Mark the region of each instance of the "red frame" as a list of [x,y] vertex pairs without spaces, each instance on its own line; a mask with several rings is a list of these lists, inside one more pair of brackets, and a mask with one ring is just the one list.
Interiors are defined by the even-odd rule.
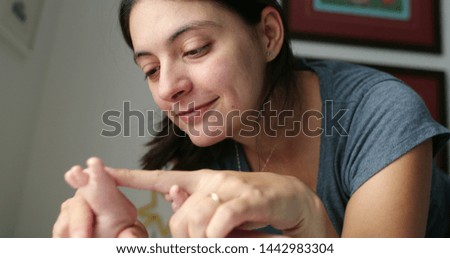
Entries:
[[379,18],[358,16],[338,13],[319,12],[314,10],[312,0],[284,0],[283,4],[288,20],[288,25],[293,37],[296,38],[309,40],[328,41],[342,43],[375,46],[382,47],[438,53],[442,52],[441,40],[440,15],[440,0],[411,0],[411,19],[407,21],[403,21]]

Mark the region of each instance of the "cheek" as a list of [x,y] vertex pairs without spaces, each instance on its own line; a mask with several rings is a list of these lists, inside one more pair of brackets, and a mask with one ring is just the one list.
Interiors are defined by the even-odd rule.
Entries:
[[227,91],[229,88],[229,83],[230,85],[232,71],[230,65],[228,65],[229,62],[226,57],[217,56],[217,57],[211,59],[206,62],[198,69],[197,74],[200,75],[196,78],[199,84],[204,85],[205,89],[213,91],[219,93]]
[[212,57],[208,62],[206,62],[194,72],[196,75],[196,85],[203,85],[202,89],[218,95],[222,97],[229,108],[248,108],[254,102],[253,99],[257,98],[257,94],[261,89],[259,85],[261,85],[260,80],[262,73],[258,67],[244,59],[248,59],[247,56],[239,57],[238,52],[234,51],[234,55],[228,54],[229,55],[223,54]]

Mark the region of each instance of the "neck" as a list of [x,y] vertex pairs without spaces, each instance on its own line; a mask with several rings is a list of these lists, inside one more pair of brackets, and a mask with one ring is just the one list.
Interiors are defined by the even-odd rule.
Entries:
[[234,138],[234,140],[242,145],[253,170],[260,171],[265,171],[266,166],[274,160],[276,156],[285,156],[285,150],[292,149],[288,146],[292,144],[293,137],[289,137],[289,130],[294,129],[295,121],[299,121],[295,114],[300,113],[293,110],[283,110],[274,102],[267,102],[262,109],[261,115],[256,122],[257,122],[256,127],[253,134],[243,135]]
[[299,72],[298,77],[298,81],[299,99],[296,103],[297,105],[288,110],[283,109],[283,105],[274,101],[268,102],[263,108],[262,116],[258,120],[259,132],[257,131],[252,135],[246,137],[241,135],[233,139],[242,145],[253,170],[259,170],[263,167],[272,168],[279,168],[290,164],[294,164],[299,157],[311,155],[307,153],[313,141],[320,140],[320,137],[312,137],[305,132],[306,129],[314,130],[321,127],[321,121],[304,115],[312,110],[315,112],[321,112],[321,102],[319,90],[319,84],[316,77],[309,72]]

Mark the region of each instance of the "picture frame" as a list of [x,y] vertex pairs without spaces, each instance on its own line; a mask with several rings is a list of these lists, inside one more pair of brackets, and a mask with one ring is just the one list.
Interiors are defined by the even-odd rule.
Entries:
[[440,0],[311,0],[284,0],[282,4],[287,17],[288,26],[293,39],[317,41],[384,48],[440,54],[442,50]]
[[35,36],[42,9],[45,0],[0,0],[0,37],[7,41],[11,46],[22,54],[25,55],[29,54],[33,49],[34,45]]
[[[403,81],[414,90],[422,98],[434,120],[448,128],[447,113],[446,75],[444,71],[412,69],[390,66],[374,65],[362,64],[390,74]],[[448,147],[446,147],[439,152],[436,158],[436,162],[438,167],[449,173],[448,154]]]

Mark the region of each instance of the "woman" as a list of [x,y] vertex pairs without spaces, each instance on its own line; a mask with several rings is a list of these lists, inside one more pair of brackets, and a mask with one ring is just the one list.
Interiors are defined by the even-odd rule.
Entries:
[[[67,175],[67,182],[80,191],[66,202],[54,227],[54,236],[145,236],[145,230],[136,222],[135,215],[123,196],[117,195],[116,202],[103,209],[92,208],[108,202],[93,186],[98,170],[119,185],[162,192],[172,201],[175,213],[170,220],[171,234],[176,237],[223,237],[242,233],[239,229],[251,230],[263,228],[263,232],[294,237],[416,237],[445,235],[448,225],[449,203],[449,178],[433,166],[433,156],[448,140],[450,132],[432,120],[425,106],[418,96],[400,81],[389,75],[367,68],[341,62],[321,61],[310,63],[294,61],[281,9],[276,0],[182,1],[151,0],[122,0],[120,17],[124,38],[134,53],[135,62],[143,71],[155,102],[168,116],[162,121],[163,131],[148,145],[152,148],[143,159],[144,171],[132,171],[102,167],[101,160],[90,160],[84,176],[82,167],[72,168]],[[172,165],[174,171],[151,171],[168,165]],[[122,215],[116,215],[118,210],[128,210]]]

